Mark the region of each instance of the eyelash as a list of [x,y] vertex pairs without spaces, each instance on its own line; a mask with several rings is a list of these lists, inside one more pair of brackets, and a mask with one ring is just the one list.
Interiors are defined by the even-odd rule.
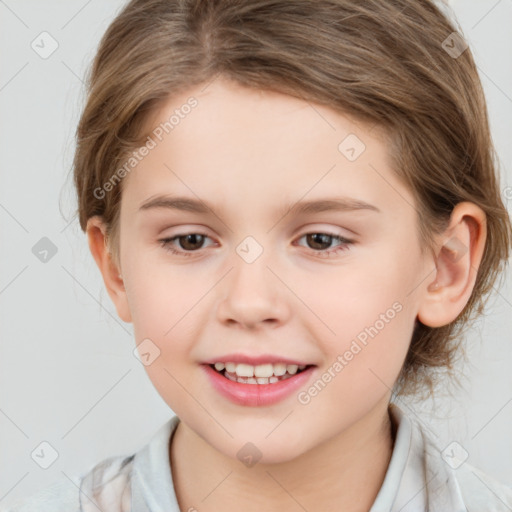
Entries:
[[[316,234],[325,235],[341,243],[342,244],[338,246],[333,250],[322,250],[308,249],[314,254],[320,257],[329,257],[344,251],[349,250],[349,246],[353,244],[354,242],[334,233],[319,231],[317,232],[312,232],[306,233],[299,238],[299,240],[309,235]],[[198,249],[193,251],[179,250],[179,251],[172,247],[172,242],[180,238],[192,235],[199,235],[207,238],[211,238],[203,233],[195,232],[180,234],[171,237],[158,240],[166,251],[172,254],[180,256],[191,257],[202,249]]]

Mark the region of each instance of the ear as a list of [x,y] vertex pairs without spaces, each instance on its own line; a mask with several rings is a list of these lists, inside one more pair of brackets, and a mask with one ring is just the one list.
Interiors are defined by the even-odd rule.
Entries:
[[456,319],[467,303],[475,285],[477,273],[483,255],[487,233],[485,212],[475,204],[468,202],[461,202],[453,209],[448,227],[441,237],[435,257],[436,274],[435,279],[427,280],[418,312],[418,320],[425,325],[432,327],[438,327],[446,325]]
[[88,240],[90,250],[102,275],[107,291],[116,308],[118,314],[121,319],[126,322],[131,322],[131,316],[128,304],[126,292],[120,270],[114,262],[110,251],[107,245],[106,230],[106,226],[100,216],[94,216],[88,220],[86,229]]

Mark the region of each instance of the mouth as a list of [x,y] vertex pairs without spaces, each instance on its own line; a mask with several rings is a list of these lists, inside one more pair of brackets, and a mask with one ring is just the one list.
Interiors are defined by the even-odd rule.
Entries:
[[229,362],[218,362],[208,365],[215,371],[230,381],[242,384],[264,385],[271,384],[275,384],[293,377],[308,369],[311,365],[305,365],[287,364],[283,362],[275,363],[267,363],[254,366],[249,364]]
[[[317,366],[313,364],[304,364],[298,361],[289,360],[285,361],[263,356],[256,358],[236,357],[238,362],[230,361],[208,361],[201,365],[213,389],[223,397],[235,404],[245,406],[269,406],[291,397],[301,388],[305,386],[317,374]],[[258,364],[248,364],[249,360]]]

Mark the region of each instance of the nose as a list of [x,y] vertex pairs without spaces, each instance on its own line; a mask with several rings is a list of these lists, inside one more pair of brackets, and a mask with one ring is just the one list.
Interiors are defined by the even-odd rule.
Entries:
[[250,264],[242,260],[236,261],[234,267],[225,278],[222,289],[221,299],[218,305],[217,314],[219,321],[227,325],[236,325],[243,328],[254,329],[268,325],[274,328],[285,323],[290,315],[288,291],[282,280],[277,276],[278,272],[268,267],[268,258],[263,257],[265,253],[256,260]]

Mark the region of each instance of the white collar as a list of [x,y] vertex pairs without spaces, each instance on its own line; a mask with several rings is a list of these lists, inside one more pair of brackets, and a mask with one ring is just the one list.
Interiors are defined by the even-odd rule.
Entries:
[[415,512],[428,510],[430,512],[467,512],[453,471],[442,458],[441,452],[434,444],[424,429],[413,419],[409,417],[395,404],[390,404],[389,409],[391,419],[396,427],[396,436],[392,456],[383,483],[370,512]]

